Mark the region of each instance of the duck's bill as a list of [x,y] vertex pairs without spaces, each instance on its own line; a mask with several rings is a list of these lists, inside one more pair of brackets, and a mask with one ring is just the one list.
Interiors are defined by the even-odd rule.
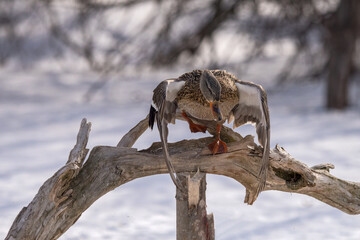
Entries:
[[220,105],[216,102],[210,102],[210,107],[215,121],[221,121],[223,117],[222,116],[219,106]]

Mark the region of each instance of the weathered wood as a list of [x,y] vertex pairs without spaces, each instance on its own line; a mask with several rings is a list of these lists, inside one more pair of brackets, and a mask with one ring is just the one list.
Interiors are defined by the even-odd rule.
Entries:
[[146,116],[146,118],[142,120],[126,134],[124,135],[117,145],[117,147],[132,147],[136,141],[148,128],[149,116]]
[[[23,208],[16,218],[6,238],[7,239],[36,239],[40,240],[45,239],[55,239],[65,232],[69,227],[75,223],[82,213],[73,208],[73,210],[77,212],[76,217],[68,218],[66,216],[69,210],[68,206],[71,204],[71,197],[73,193],[72,187],[70,186],[73,181],[78,175],[88,152],[86,148],[91,127],[91,123],[87,123],[86,119],[83,119],[79,131],[76,144],[71,151],[66,165],[57,171],[51,178],[46,181],[32,201],[28,206]],[[64,221],[57,221],[57,219],[63,219],[67,219],[64,225]]]
[[206,208],[206,175],[198,171],[196,174],[186,173],[179,173],[178,177],[181,183],[187,191],[186,193],[177,189],[176,193],[177,229],[177,235],[176,239],[181,240],[205,240],[214,239],[214,232],[213,217],[210,217],[210,224],[209,222],[207,213]]
[[213,213],[211,213],[207,215],[207,226],[208,238],[205,240],[215,240],[215,231],[214,218]]
[[[56,239],[75,223],[82,213],[99,198],[113,189],[134,179],[157,174],[164,174],[168,171],[163,157],[160,143],[154,143],[149,149],[141,151],[126,147],[117,147],[99,146],[93,148],[86,162],[82,165],[87,152],[86,145],[91,124],[83,119],[78,136],[78,141],[74,148],[66,165],[45,182],[30,204],[19,213],[7,235],[6,239]],[[270,167],[265,190],[275,190],[305,194],[324,202],[349,214],[360,214],[360,183],[348,182],[331,175],[328,170],[333,166],[325,164],[311,168],[293,158],[281,147],[277,146],[270,154]],[[213,155],[206,154],[206,146],[214,139],[206,138],[194,140],[185,140],[169,145],[169,149],[175,168],[180,172],[200,172],[227,176],[236,180],[245,186],[247,190],[245,200],[249,200],[256,189],[258,180],[257,176],[261,163],[261,149],[254,143],[252,135],[228,144],[228,153]]]

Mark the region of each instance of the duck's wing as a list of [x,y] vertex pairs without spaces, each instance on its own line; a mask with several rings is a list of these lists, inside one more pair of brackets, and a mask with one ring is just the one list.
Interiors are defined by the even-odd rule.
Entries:
[[169,155],[167,143],[168,131],[168,123],[175,123],[176,114],[177,106],[176,99],[178,91],[182,88],[186,81],[181,81],[174,79],[169,79],[160,83],[154,90],[153,98],[152,104],[150,108],[149,119],[149,126],[152,130],[155,120],[156,120],[162,144],[165,161],[170,174],[171,178],[174,183],[180,190],[184,189],[179,181],[176,176],[176,172],[171,162],[171,159]]
[[270,139],[270,123],[269,112],[266,93],[263,88],[259,85],[253,83],[236,80],[235,83],[237,87],[239,95],[239,102],[232,111],[234,118],[234,128],[247,123],[251,123],[255,124],[259,143],[262,145],[263,149],[262,165],[259,174],[259,184],[255,195],[252,202],[250,204],[255,201],[259,193],[264,189],[266,182],[266,178],[269,165]]

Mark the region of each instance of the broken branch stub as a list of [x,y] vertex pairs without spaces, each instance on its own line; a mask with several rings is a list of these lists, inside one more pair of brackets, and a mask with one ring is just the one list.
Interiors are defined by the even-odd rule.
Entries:
[[207,214],[206,207],[206,174],[199,172],[194,173],[180,173],[177,175],[181,183],[189,191],[186,193],[177,189],[176,194],[176,206],[177,238],[175,239],[184,240],[211,240],[215,239],[215,233],[213,216]]

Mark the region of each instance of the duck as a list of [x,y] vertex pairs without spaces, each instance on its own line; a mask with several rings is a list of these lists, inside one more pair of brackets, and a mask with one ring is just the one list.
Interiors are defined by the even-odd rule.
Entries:
[[175,120],[180,116],[187,121],[191,132],[206,132],[207,126],[196,124],[197,121],[204,122],[208,121],[216,123],[216,133],[215,140],[207,146],[212,154],[222,154],[228,151],[226,143],[220,139],[220,132],[223,124],[227,121],[229,123],[233,122],[233,128],[249,123],[255,126],[259,144],[260,144],[263,150],[261,167],[258,176],[259,181],[253,198],[256,199],[260,192],[264,189],[269,165],[270,139],[270,119],[266,93],[262,86],[252,82],[248,82],[237,79],[234,75],[224,70],[194,70],[183,74],[177,78],[173,78],[162,81],[154,90],[149,115],[149,126],[152,130],[156,121],[159,132],[163,150],[164,158],[172,180],[178,189],[185,190],[176,177],[176,172],[171,162],[167,145],[168,129],[168,124],[175,124]]

